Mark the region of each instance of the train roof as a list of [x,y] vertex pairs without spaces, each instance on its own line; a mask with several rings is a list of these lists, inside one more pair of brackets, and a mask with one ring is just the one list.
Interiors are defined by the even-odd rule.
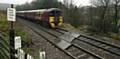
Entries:
[[54,10],[61,11],[59,8],[52,8],[48,9],[45,9],[33,10],[21,11],[17,11],[17,13],[21,13],[32,12],[49,12]]

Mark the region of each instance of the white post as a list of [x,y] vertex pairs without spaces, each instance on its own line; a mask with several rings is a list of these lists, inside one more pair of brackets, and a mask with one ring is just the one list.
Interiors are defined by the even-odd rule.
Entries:
[[40,55],[40,59],[45,59],[45,52],[44,51],[39,53]]
[[28,54],[27,57],[27,59],[33,59],[33,57],[32,56]]
[[18,49],[18,59],[24,59],[25,58],[25,54],[23,50],[22,49]]

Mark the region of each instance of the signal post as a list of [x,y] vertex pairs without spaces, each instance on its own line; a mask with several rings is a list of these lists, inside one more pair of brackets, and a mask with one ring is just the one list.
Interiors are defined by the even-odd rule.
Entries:
[[7,19],[9,22],[9,40],[10,44],[9,42],[10,46],[9,49],[10,47],[10,59],[16,59],[15,54],[16,53],[15,48],[15,44],[14,46],[15,40],[14,42],[15,35],[14,24],[16,16],[16,9],[15,11],[14,6],[15,5],[11,4],[11,8],[8,8],[7,11]]

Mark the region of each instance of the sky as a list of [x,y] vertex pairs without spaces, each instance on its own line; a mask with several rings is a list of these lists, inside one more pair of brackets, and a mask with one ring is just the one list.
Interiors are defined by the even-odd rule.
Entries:
[[[15,4],[20,4],[18,5],[23,4],[27,2],[29,3],[33,1],[34,0],[0,0],[0,3],[7,3],[12,4],[10,3]],[[90,5],[89,1],[90,3],[90,0],[73,0],[74,3],[72,3],[78,6],[86,6]],[[62,2],[64,1],[62,0],[58,0]]]
[[[78,6],[86,6],[90,5],[90,0],[73,0],[73,4],[77,5]],[[63,0],[58,0],[61,1],[63,2]]]
[[23,4],[27,2],[29,3],[33,1],[34,0],[0,0],[0,3],[4,3],[13,4],[20,4],[18,5]]
[[77,4],[75,5],[80,6],[81,5],[82,6],[86,6],[91,5],[90,2],[90,0],[78,0],[74,1],[74,4]]

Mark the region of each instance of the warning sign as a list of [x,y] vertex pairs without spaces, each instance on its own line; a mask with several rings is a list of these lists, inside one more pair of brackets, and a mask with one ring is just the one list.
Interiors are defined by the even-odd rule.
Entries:
[[10,21],[17,21],[15,20],[16,18],[16,12],[15,8],[8,8],[7,11],[7,20]]
[[22,37],[18,36],[16,37],[15,38],[15,49],[17,49],[21,48],[21,38]]

